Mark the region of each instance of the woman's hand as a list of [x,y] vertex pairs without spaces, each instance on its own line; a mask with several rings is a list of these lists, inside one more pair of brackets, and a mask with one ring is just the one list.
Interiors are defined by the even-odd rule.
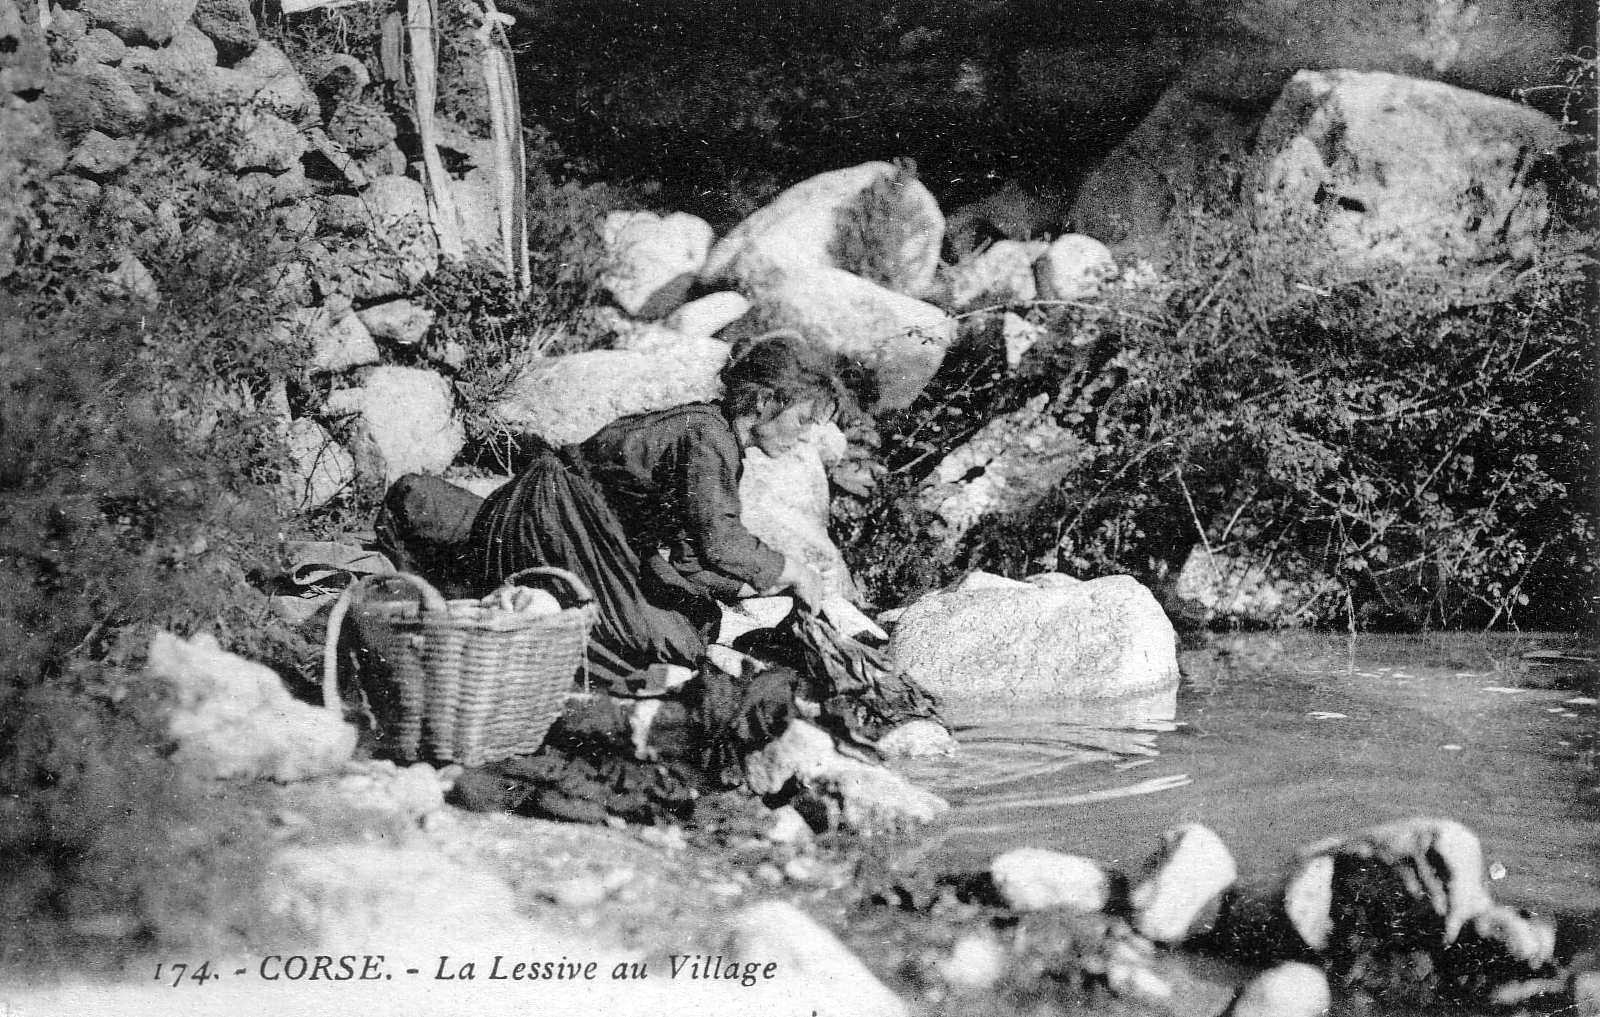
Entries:
[[814,568],[794,556],[786,556],[784,567],[777,584],[778,588],[789,590],[797,601],[814,611],[819,610],[826,596],[825,583],[820,573]]

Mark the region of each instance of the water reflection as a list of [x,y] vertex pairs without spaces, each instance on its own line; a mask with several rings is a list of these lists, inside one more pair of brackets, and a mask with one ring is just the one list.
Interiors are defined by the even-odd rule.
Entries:
[[[1043,703],[967,706],[952,717],[962,749],[953,761],[924,762],[907,774],[976,814],[1012,808],[1056,807],[1129,794],[1141,794],[1171,786],[1171,776],[1149,780],[1130,780],[1119,775],[1158,755],[1157,735],[1176,730],[1178,690],[1175,686],[1143,695],[1116,700],[1062,701]],[[1070,793],[1056,794],[1051,790],[1068,771],[1099,763],[1115,786],[1085,788],[1083,780],[1075,774]]]

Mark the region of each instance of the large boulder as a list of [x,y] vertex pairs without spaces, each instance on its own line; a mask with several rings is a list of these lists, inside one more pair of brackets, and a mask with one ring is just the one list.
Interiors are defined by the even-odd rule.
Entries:
[[606,217],[603,233],[609,263],[601,281],[619,307],[635,317],[657,320],[681,305],[705,262],[715,235],[710,225],[698,217],[684,213],[661,216],[648,212],[613,212]]
[[733,229],[712,248],[700,275],[705,283],[739,288],[774,267],[839,269],[872,280],[896,292],[920,297],[933,285],[945,223],[936,201],[911,171],[887,162],[871,162],[821,174],[791,187]]
[[552,444],[559,445],[583,441],[608,423],[623,416],[718,398],[721,394],[720,371],[730,352],[727,344],[712,338],[666,337],[637,349],[592,351],[535,361],[521,373],[494,411],[497,418],[511,429],[536,434]]
[[80,8],[92,27],[106,27],[129,45],[160,46],[168,42],[189,19],[196,6],[196,0],[83,0]]
[[330,414],[355,414],[352,447],[360,474],[389,484],[408,473],[441,473],[465,445],[464,427],[455,413],[452,389],[446,379],[428,370],[395,366],[376,367],[361,387],[334,391],[326,401]]
[[953,546],[984,518],[1008,516],[1028,510],[1054,491],[1082,454],[1082,440],[1069,429],[1059,425],[1049,411],[1050,395],[1041,393],[1019,409],[990,421],[964,444],[948,453],[930,474],[919,496],[921,505],[935,514],[942,524],[939,535],[947,546]]
[[1175,686],[1178,676],[1173,628],[1150,592],[1129,576],[1109,576],[1086,582],[1052,582],[1048,587],[1003,579],[930,594],[904,609],[893,631],[890,652],[897,665],[932,692],[954,704],[999,699],[1040,701],[1115,698]]
[[1074,198],[1070,218],[1079,232],[1106,244],[1117,258],[1161,257],[1169,247],[1173,213],[1189,202],[1228,199],[1237,168],[1246,161],[1263,113],[1291,72],[1270,55],[1242,50],[1203,58],[1185,70],[1137,125],[1083,180]]
[[746,281],[753,308],[742,324],[756,330],[793,329],[829,353],[848,358],[871,372],[877,392],[870,408],[875,411],[901,409],[910,405],[937,371],[956,334],[954,321],[939,308],[836,268],[822,267],[774,268]]
[[770,457],[756,447],[746,450],[740,488],[743,523],[750,532],[775,549],[806,562],[821,573],[828,593],[852,601],[860,597],[841,553],[829,535],[830,495],[827,467],[841,457],[845,442],[844,435],[831,425],[818,431],[814,438],[777,457]]
[[155,635],[148,655],[148,672],[167,686],[174,701],[167,728],[177,747],[172,759],[184,771],[206,779],[271,779],[288,783],[336,771],[349,759],[356,745],[356,732],[338,713],[294,699],[272,669],[222,650],[213,636],[204,632],[187,641],[163,631]]
[[1255,167],[1247,182],[1267,223],[1311,217],[1347,260],[1418,263],[1501,254],[1529,257],[1550,217],[1547,194],[1535,180],[1545,156],[1566,138],[1556,121],[1526,106],[1437,83],[1378,73],[1301,71],[1286,86],[1261,126]]

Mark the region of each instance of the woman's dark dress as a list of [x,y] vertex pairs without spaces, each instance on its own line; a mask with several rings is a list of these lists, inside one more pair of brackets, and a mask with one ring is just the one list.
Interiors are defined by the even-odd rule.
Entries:
[[733,600],[742,585],[764,590],[778,582],[784,558],[747,531],[740,521],[739,481],[743,450],[719,407],[698,403],[616,420],[578,446],[542,449],[516,479],[490,496],[473,521],[470,555],[480,593],[493,589],[507,575],[534,565],[554,565],[575,573],[590,586],[599,608],[588,659],[592,677],[615,682],[656,662],[694,666],[715,634],[720,614],[716,600]]

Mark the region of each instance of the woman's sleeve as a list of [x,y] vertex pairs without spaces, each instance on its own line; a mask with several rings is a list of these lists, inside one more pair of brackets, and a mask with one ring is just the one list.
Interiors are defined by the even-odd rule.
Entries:
[[741,504],[738,489],[741,455],[736,438],[719,417],[686,431],[680,457],[682,484],[680,495],[685,514],[684,531],[699,566],[761,590],[775,586],[783,570],[784,557],[749,532],[740,520]]

